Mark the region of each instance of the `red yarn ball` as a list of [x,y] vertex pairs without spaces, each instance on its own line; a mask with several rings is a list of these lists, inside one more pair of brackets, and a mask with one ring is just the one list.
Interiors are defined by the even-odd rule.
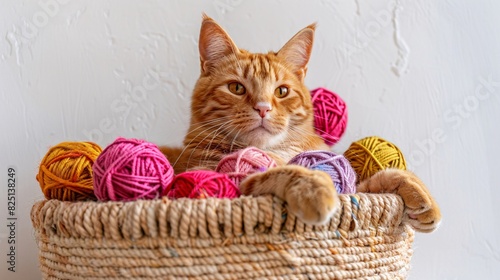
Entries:
[[348,116],[346,103],[341,99],[339,95],[324,88],[317,88],[311,92],[314,111],[314,123],[316,131],[324,140],[327,145],[331,146],[338,142],[345,131],[347,124]]
[[184,197],[191,198],[205,198],[209,197],[222,198],[235,198],[240,196],[241,194],[239,189],[227,175],[213,171],[203,170],[197,170],[195,171],[189,171],[177,175],[170,187],[163,192],[163,196],[166,196],[170,198],[180,198]]
[[133,139],[126,139],[121,137],[116,139],[113,143],[106,147],[96,160],[93,166],[93,172],[94,192],[97,198],[102,201],[130,201],[140,199],[153,199],[159,197],[161,194],[172,182],[174,175],[173,169],[169,162],[156,145],[143,140]]
[[227,174],[237,187],[241,181],[249,175],[256,172],[263,171],[269,168],[277,166],[276,162],[263,151],[254,147],[249,147],[227,155],[221,160],[216,168],[217,173],[218,172]]

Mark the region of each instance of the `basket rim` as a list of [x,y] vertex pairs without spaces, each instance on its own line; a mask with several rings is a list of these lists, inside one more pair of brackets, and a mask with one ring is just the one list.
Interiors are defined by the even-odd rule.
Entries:
[[269,195],[255,197],[243,196],[232,200],[215,198],[199,199],[183,199],[171,200],[166,197],[152,200],[141,200],[125,202],[99,202],[93,201],[71,202],[55,200],[44,200],[35,202],[31,210],[31,218],[33,226],[37,233],[46,237],[75,238],[100,238],[116,240],[137,240],[142,238],[213,239],[233,238],[244,236],[249,237],[265,234],[330,234],[343,235],[368,233],[371,235],[399,230],[405,225],[404,212],[404,203],[398,194],[380,194],[358,193],[356,194],[339,194],[340,207],[327,224],[320,226],[307,225],[286,210],[286,203],[277,197]]

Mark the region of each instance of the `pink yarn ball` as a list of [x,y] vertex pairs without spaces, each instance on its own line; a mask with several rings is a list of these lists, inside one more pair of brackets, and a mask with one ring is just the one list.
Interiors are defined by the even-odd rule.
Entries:
[[342,155],[338,155],[332,152],[326,151],[306,151],[292,158],[288,164],[293,164],[302,166],[314,170],[324,171],[330,175],[338,193],[343,194],[349,194],[356,193],[356,174],[349,161]]
[[172,182],[174,175],[173,169],[166,157],[160,151],[156,145],[143,140],[133,139],[127,139],[119,137],[113,143],[106,147],[96,160],[93,166],[93,170],[94,192],[97,198],[102,201],[128,201],[140,199],[153,199],[158,197]]
[[314,123],[316,131],[324,140],[327,145],[331,146],[338,142],[345,131],[347,124],[348,116],[346,103],[341,99],[339,95],[324,88],[317,88],[311,92],[314,111]]
[[249,147],[227,155],[221,160],[216,168],[217,173],[218,172],[227,174],[237,187],[241,181],[249,175],[256,172],[263,171],[269,168],[276,167],[277,165],[275,161],[264,152],[257,148],[253,147]]
[[170,198],[180,198],[184,197],[191,198],[206,198],[210,197],[221,198],[235,198],[240,196],[241,194],[239,189],[227,175],[213,171],[203,170],[197,170],[195,171],[190,171],[179,174],[176,176],[171,186],[164,191],[163,194]]

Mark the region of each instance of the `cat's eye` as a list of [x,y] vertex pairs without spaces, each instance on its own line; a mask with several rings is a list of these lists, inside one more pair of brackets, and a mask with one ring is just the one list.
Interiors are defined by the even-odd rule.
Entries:
[[289,88],[285,86],[281,86],[277,88],[276,88],[274,93],[276,97],[281,98],[282,98],[286,97],[289,93]]
[[246,90],[244,86],[240,83],[236,82],[233,82],[228,84],[228,88],[230,92],[236,95],[242,95],[246,93]]

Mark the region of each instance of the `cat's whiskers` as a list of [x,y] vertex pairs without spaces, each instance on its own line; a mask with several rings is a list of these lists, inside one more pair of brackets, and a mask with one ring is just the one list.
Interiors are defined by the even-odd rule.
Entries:
[[[190,155],[187,161],[187,166],[189,166],[189,164],[194,153],[198,149],[199,145],[203,143],[212,133],[216,133],[224,126],[232,122],[232,119],[221,124],[220,125],[216,130],[209,133],[202,139],[197,144],[195,147],[193,147]],[[196,136],[196,137],[192,139],[188,145],[186,145],[186,148],[190,146],[191,144],[201,133]],[[213,126],[212,129],[215,127],[217,126]]]
[[[304,137],[308,135],[314,135],[309,132],[297,126],[289,126],[290,132],[285,135],[285,140],[281,143],[282,144],[278,147],[289,148],[292,143],[301,143]],[[294,133],[289,133],[292,132]]]
[[[186,135],[189,135],[194,132],[200,129],[206,128],[209,125],[216,124],[214,125],[209,127],[209,129],[215,127],[219,124],[223,122],[224,120],[230,118],[228,117],[222,117],[224,118],[220,118],[204,121],[195,123],[194,125],[198,126],[197,127],[187,132]],[[195,138],[200,135],[198,134]],[[206,131],[205,129],[202,133],[205,131]]]
[[309,136],[314,135],[316,135],[308,131],[297,126],[291,126],[290,128],[291,132],[295,132],[293,133],[289,133],[289,135],[294,136],[304,136],[309,135]]
[[[205,155],[202,162],[204,164],[207,162],[213,161],[211,159],[220,146],[220,144],[224,142],[224,140],[237,128],[233,128],[230,132],[226,134],[226,136],[222,139],[218,141],[219,143],[216,147],[212,148],[211,149],[209,145],[207,148],[205,148],[203,152]],[[231,152],[231,148],[228,152],[226,149],[224,154],[230,154]],[[206,152],[204,151],[207,150]],[[227,144],[226,142],[225,144]]]
[[[300,133],[302,135],[312,136],[317,137],[315,136],[322,137],[315,132],[312,132],[299,127],[291,127],[291,130],[295,132]],[[318,129],[317,131],[324,132],[322,131]],[[324,140],[323,137],[322,139]]]
[[241,127],[233,138],[233,140],[231,140],[231,145],[229,151],[229,153],[232,153],[233,151],[233,147],[236,139],[241,131]]
[[[328,134],[328,132],[327,132],[316,127],[315,126],[315,130],[319,132]],[[317,116],[315,116],[315,119],[321,119],[329,121],[330,121],[332,120],[328,120],[328,118]]]
[[[223,125],[228,122],[223,122],[225,123],[218,123],[214,125],[210,126],[196,135],[197,136],[193,137],[189,143],[185,145],[183,149],[172,166],[175,167],[179,160],[187,149],[188,149],[194,140],[199,136],[207,131],[212,129],[220,125]],[[215,119],[204,125],[200,126],[197,128],[189,132],[188,133],[187,135],[197,130],[197,129],[206,127],[208,124],[212,124],[217,122],[221,122],[223,121],[219,119]]]
[[200,164],[201,166],[203,162],[204,163],[212,157],[214,153],[220,145],[222,143],[224,143],[224,141],[236,128],[237,127],[233,127],[230,131],[225,134],[227,135],[223,138],[218,140],[218,145],[213,148],[211,148],[213,142],[216,137],[220,134],[224,132],[224,131],[219,132],[221,133],[214,134],[214,135],[208,144],[204,149],[202,153],[204,155],[203,158],[200,158]]
[[300,138],[293,135],[287,134],[285,137],[284,141],[279,145],[278,146],[277,148],[279,148],[283,150],[285,150],[289,149],[294,148],[293,143],[294,143]]

